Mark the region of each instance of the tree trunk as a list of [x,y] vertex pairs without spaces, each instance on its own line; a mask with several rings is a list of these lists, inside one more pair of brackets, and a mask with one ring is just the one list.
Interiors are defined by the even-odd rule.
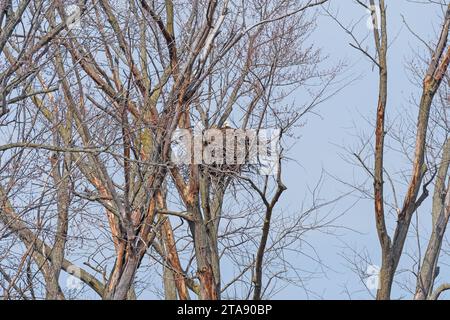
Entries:
[[[216,284],[215,286],[216,281],[213,269],[213,254],[211,247],[210,240],[207,231],[206,222],[201,219],[197,219],[193,222],[190,222],[190,226],[194,241],[194,246],[197,265],[197,271],[200,284],[200,300],[219,300],[219,294]],[[199,207],[191,206],[188,211],[194,213],[194,217],[201,217],[201,213]]]

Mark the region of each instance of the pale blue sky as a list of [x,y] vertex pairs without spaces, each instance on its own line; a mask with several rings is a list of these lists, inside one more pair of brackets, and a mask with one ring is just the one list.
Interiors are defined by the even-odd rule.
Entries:
[[[291,152],[291,156],[299,162],[301,166],[291,162],[286,170],[285,178],[288,189],[285,200],[291,210],[308,192],[304,185],[314,186],[321,174],[322,169],[348,182],[362,181],[366,175],[363,171],[343,160],[342,156],[350,157],[343,148],[353,149],[358,146],[358,140],[354,137],[362,133],[369,134],[374,130],[365,119],[374,119],[377,99],[378,74],[368,59],[349,45],[351,38],[328,17],[323,13],[319,18],[317,31],[312,38],[329,56],[329,63],[336,63],[343,60],[349,65],[345,75],[356,80],[319,108],[320,117],[309,115],[306,126],[298,131],[303,137]],[[409,81],[405,65],[414,55],[414,50],[424,50],[423,46],[408,30],[403,22],[403,16],[416,33],[428,40],[436,39],[436,34],[442,21],[438,5],[423,4],[404,0],[387,0],[390,49],[389,50],[389,90],[388,117],[393,117],[406,111],[416,118],[416,108],[408,102],[409,97],[421,93]],[[341,230],[339,238],[311,232],[308,239],[316,248],[323,262],[336,271],[328,271],[326,276],[310,282],[311,288],[326,298],[338,299],[347,297],[344,293],[344,285],[348,286],[353,298],[371,298],[357,277],[349,268],[341,254],[350,252],[344,249],[344,243],[359,252],[367,250],[375,264],[379,264],[379,247],[374,224],[372,201],[360,201],[339,220],[341,225],[357,230],[359,233]],[[362,7],[351,0],[336,0],[332,2],[331,8],[345,24],[362,19],[356,31],[360,38],[367,34],[366,20],[369,18]],[[323,198],[331,198],[349,189],[328,176],[322,189]],[[393,156],[387,158],[387,165],[393,167],[401,166],[403,160]],[[293,288],[292,295],[285,292],[279,297],[303,298],[307,296]],[[406,292],[398,289],[398,285],[394,290],[393,297],[412,297]],[[342,209],[351,205],[355,198],[349,197],[337,206]],[[410,267],[410,261],[405,257],[400,264]],[[373,39],[370,35],[366,42],[373,50]],[[421,223],[427,224],[426,217]],[[398,280],[404,281],[401,275]]]
[[[288,189],[283,196],[278,209],[291,215],[299,212],[302,205],[306,209],[311,203],[310,188],[314,188],[320,177],[325,177],[318,196],[323,200],[330,200],[350,191],[348,187],[332,178],[333,176],[349,183],[362,182],[367,175],[360,169],[344,160],[351,157],[345,149],[356,149],[359,144],[358,136],[371,134],[373,129],[369,121],[374,119],[377,101],[378,73],[369,60],[349,45],[351,38],[321,9],[318,16],[318,26],[310,40],[316,47],[320,47],[328,58],[324,67],[330,67],[344,62],[346,66],[339,78],[340,84],[349,83],[343,89],[316,109],[318,115],[308,114],[305,125],[295,131],[301,138],[289,152],[288,156],[294,159],[283,170],[284,181]],[[291,263],[299,268],[317,272],[316,278],[306,282],[307,290],[316,293],[307,295],[301,288],[289,286],[273,297],[281,299],[304,299],[308,298],[347,299],[346,289],[354,299],[370,299],[370,294],[344,257],[352,259],[351,251],[368,254],[375,265],[380,263],[380,250],[375,230],[373,203],[369,200],[358,200],[359,194],[355,193],[339,201],[336,205],[319,211],[320,217],[330,212],[330,217],[337,216],[346,211],[334,224],[341,227],[329,230],[332,234],[314,231],[306,233],[302,247],[304,255],[293,256]],[[412,35],[403,22],[403,16],[415,32],[427,40],[435,40],[442,20],[439,6],[430,4],[426,1],[386,0],[388,6],[389,46],[389,87],[388,120],[409,112],[412,118],[416,119],[416,107],[408,102],[411,96],[417,96],[421,92],[409,82],[406,65],[417,51],[425,52],[423,45]],[[370,33],[366,23],[370,16],[353,0],[331,0],[330,10],[338,15],[343,24],[360,21],[359,26],[355,30],[359,38],[363,38]],[[386,157],[386,166],[391,169],[410,168],[403,158],[390,153]],[[421,219],[422,243],[426,242],[428,223],[427,203],[420,211]],[[392,298],[411,298],[411,294],[395,285]],[[313,247],[325,267],[320,271],[318,263],[306,256],[314,254]],[[406,256],[401,260],[400,270],[411,268],[411,260]],[[410,237],[405,250],[410,253],[415,251],[415,239]],[[300,103],[308,100],[300,91],[293,98]],[[405,284],[411,274],[403,273],[396,279]],[[365,43],[373,53],[373,40],[370,34]],[[224,274],[235,272],[228,267],[224,270]],[[66,277],[65,273],[61,278],[61,283],[65,283]],[[150,278],[159,276],[151,273]],[[141,298],[155,298],[145,295]],[[444,277],[449,272],[441,272]],[[359,266],[365,270],[364,263]],[[370,180],[366,185],[371,186]]]
[[[345,150],[359,147],[357,136],[371,134],[374,130],[366,119],[373,120],[376,111],[378,78],[377,71],[368,59],[349,45],[351,39],[324,11],[320,11],[317,29],[309,40],[323,49],[323,54],[329,57],[324,67],[345,63],[346,67],[340,76],[341,84],[351,82],[341,91],[316,109],[317,115],[309,115],[304,126],[295,133],[301,137],[287,155],[294,159],[283,170],[284,181],[288,188],[281,201],[278,209],[289,215],[299,212],[301,207],[307,208],[311,205],[310,188],[314,186],[326,170],[319,196],[322,200],[330,200],[349,191],[348,187],[332,178],[333,176],[349,183],[362,182],[366,176],[363,171],[343,159],[351,157]],[[380,252],[374,224],[373,203],[369,200],[356,200],[361,195],[354,193],[333,206],[320,211],[319,215],[337,216],[346,211],[334,224],[342,228],[328,230],[332,235],[314,231],[308,232],[303,239],[301,249],[304,255],[293,255],[290,262],[298,268],[316,272],[316,277],[305,283],[306,290],[293,286],[286,287],[273,297],[280,299],[348,299],[346,291],[355,299],[371,299],[370,294],[344,257],[352,259],[352,250],[361,254],[367,254],[375,265],[379,264]],[[408,111],[415,120],[416,108],[408,102],[410,97],[421,93],[409,82],[406,66],[407,62],[414,56],[415,50],[424,51],[423,45],[405,28],[402,16],[420,36],[427,40],[434,39],[441,23],[439,6],[404,0],[387,0],[389,35],[389,88],[388,119]],[[359,27],[354,30],[361,39],[371,32],[367,27],[368,13],[352,0],[332,0],[330,10],[338,15],[339,19],[346,25],[360,20]],[[385,164],[390,168],[409,168],[402,158],[388,153]],[[411,294],[395,285],[392,298],[411,298]],[[416,249],[415,240],[410,238],[405,249],[413,253]],[[428,230],[426,206],[420,213],[424,215],[422,230]],[[318,255],[325,267],[321,270],[318,263],[306,256]],[[400,269],[411,267],[411,259],[402,258]],[[307,101],[301,90],[293,98],[299,103]],[[223,271],[224,278],[231,277],[236,271],[226,267]],[[410,274],[404,273],[396,279],[406,284]],[[366,42],[373,53],[373,40],[370,34]],[[361,261],[360,267],[365,270],[368,265]],[[145,294],[140,298],[155,298]],[[424,232],[422,242],[427,240]],[[372,187],[370,181],[366,185]]]

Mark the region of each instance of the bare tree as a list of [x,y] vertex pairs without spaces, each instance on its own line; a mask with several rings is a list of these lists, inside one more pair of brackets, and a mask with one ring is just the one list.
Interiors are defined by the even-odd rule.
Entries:
[[[344,26],[333,14],[329,14],[353,40],[351,46],[365,55],[379,71],[378,98],[375,126],[375,142],[373,148],[373,169],[368,163],[366,157],[361,156],[362,151],[353,153],[359,165],[369,174],[373,184],[373,195],[368,195],[374,202],[376,227],[381,249],[382,263],[380,272],[379,287],[376,298],[380,300],[390,299],[393,282],[404,248],[413,215],[429,195],[429,187],[436,176],[435,194],[433,208],[433,232],[419,277],[416,298],[429,296],[432,287],[436,263],[446,223],[442,194],[445,193],[445,181],[448,169],[448,157],[447,150],[448,146],[444,146],[439,172],[435,174],[427,164],[427,156],[429,152],[427,144],[430,128],[430,111],[440,87],[446,76],[450,57],[450,51],[447,46],[450,21],[450,5],[442,3],[438,3],[444,11],[444,19],[439,37],[434,45],[426,47],[430,50],[431,57],[426,58],[427,69],[422,76],[420,85],[422,92],[418,106],[419,114],[414,126],[413,156],[406,155],[411,161],[411,169],[406,182],[406,190],[403,202],[398,204],[396,187],[385,163],[386,147],[386,138],[391,134],[386,120],[388,107],[388,90],[389,86],[388,75],[395,68],[388,66],[388,22],[386,2],[382,0],[378,1],[355,1],[371,14],[375,53],[370,52],[362,41],[358,40],[353,28]],[[387,212],[393,208],[396,218],[393,237],[389,235],[387,218]],[[392,197],[395,203],[391,204],[386,198],[385,182],[386,176],[393,193]],[[405,138],[395,137],[400,143],[405,142]],[[409,152],[409,147],[404,148],[405,152]]]
[[[251,185],[264,204],[262,221],[255,211],[245,219],[255,221],[254,229],[263,226],[263,232],[245,241],[260,239],[258,252],[237,277],[222,288],[221,261],[232,250],[220,244],[222,239],[241,236],[238,227],[228,234],[220,227],[227,196],[259,176],[252,166],[225,166],[219,163],[178,165],[172,161],[172,138],[177,129],[183,129],[194,135],[196,130],[239,130],[282,127],[287,134],[302,117],[327,98],[337,70],[319,71],[320,52],[302,43],[314,29],[314,18],[307,11],[327,1],[250,1],[246,4],[227,1],[129,1],[124,11],[114,7],[113,1],[100,0],[84,11],[82,30],[66,28],[67,36],[49,39],[41,58],[45,62],[34,71],[29,84],[24,87],[23,109],[9,113],[7,119],[24,114],[26,133],[20,136],[12,134],[0,150],[14,160],[15,153],[24,154],[24,161],[34,164],[23,174],[21,161],[8,163],[9,169],[29,186],[37,180],[30,174],[38,168],[50,187],[30,195],[29,199],[21,199],[17,180],[9,178],[2,185],[0,218],[6,235],[10,232],[22,242],[37,265],[36,278],[42,274],[47,299],[63,299],[68,295],[58,285],[62,269],[70,273],[74,264],[68,260],[68,249],[74,243],[88,243],[88,252],[79,251],[70,254],[83,260],[86,267],[77,266],[73,274],[104,299],[134,299],[138,296],[140,271],[155,262],[162,267],[165,298],[190,299],[190,290],[201,299],[219,299],[224,291],[253,271],[256,277],[248,282],[256,300],[264,297],[262,278],[273,211],[284,188],[279,174],[275,180],[279,190],[269,202],[265,191],[255,184]],[[51,30],[57,30],[68,14],[58,1],[42,17]],[[312,82],[319,90],[308,90],[311,99],[298,108],[285,103],[290,93]],[[4,53],[16,76],[22,78],[29,73],[27,66],[20,63],[20,48],[12,46]],[[51,197],[46,207],[48,223],[43,225],[34,215],[44,206],[38,202]],[[296,221],[285,233],[300,234],[301,228]],[[33,163],[34,159],[42,156],[47,160]],[[289,236],[280,231],[282,242]],[[4,278],[15,288],[17,283],[8,279]],[[24,272],[17,274],[26,283]],[[181,220],[182,228],[173,224]],[[18,295],[24,290],[16,288]]]
[[[69,19],[65,19],[54,25],[52,28],[46,29],[46,13],[54,10],[58,2],[52,1],[30,1],[28,0],[20,1],[1,0],[0,5],[0,57],[5,60],[5,64],[0,66],[0,117],[5,115],[8,111],[8,105],[16,103],[30,96],[29,90],[33,77],[46,62],[42,60],[48,50],[51,41],[67,30],[68,25],[72,21]],[[55,88],[49,88],[41,90],[34,90],[33,94],[40,94],[57,90]],[[86,11],[86,1],[80,2],[80,16]],[[6,56],[10,55],[15,54],[12,60]],[[20,68],[22,71],[19,76],[17,72]]]

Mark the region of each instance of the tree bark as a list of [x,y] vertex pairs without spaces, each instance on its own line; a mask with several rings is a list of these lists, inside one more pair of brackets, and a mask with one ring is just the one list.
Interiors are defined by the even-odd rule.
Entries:
[[450,212],[449,208],[450,204],[449,200],[450,196],[450,180],[446,191],[445,184],[445,180],[448,175],[448,171],[450,163],[450,139],[447,139],[443,149],[443,154],[436,179],[435,190],[433,198],[432,213],[432,217],[433,227],[432,231],[419,273],[417,278],[416,291],[414,298],[416,300],[424,300],[429,298],[433,291],[433,286],[436,275],[436,270],[443,239],[450,216]]

